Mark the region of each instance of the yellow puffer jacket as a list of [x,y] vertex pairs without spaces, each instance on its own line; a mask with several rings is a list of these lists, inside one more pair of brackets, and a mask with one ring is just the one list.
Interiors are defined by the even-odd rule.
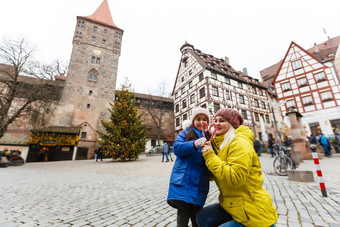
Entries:
[[212,140],[212,144],[216,150],[217,156],[213,150],[204,153],[203,156],[206,161],[206,165],[213,175],[213,178],[217,185],[220,191],[219,200],[220,205],[229,213],[232,215],[234,220],[246,226],[257,227],[268,227],[276,223],[277,219],[277,212],[273,205],[270,194],[262,187],[263,181],[263,177],[260,163],[253,147],[253,141],[254,137],[252,131],[247,127],[242,125],[235,130],[235,137],[224,147],[220,151],[220,147],[224,139],[224,135],[218,136]]

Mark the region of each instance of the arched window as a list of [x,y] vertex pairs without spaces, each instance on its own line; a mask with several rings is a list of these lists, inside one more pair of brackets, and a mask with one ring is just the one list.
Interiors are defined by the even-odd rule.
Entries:
[[94,69],[93,69],[89,72],[88,81],[91,82],[97,82],[98,80],[98,72]]

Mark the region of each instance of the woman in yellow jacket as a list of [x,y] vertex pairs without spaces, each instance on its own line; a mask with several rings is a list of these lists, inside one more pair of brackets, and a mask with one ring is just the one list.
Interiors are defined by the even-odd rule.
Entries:
[[212,177],[218,187],[220,192],[219,199],[219,203],[207,206],[200,210],[197,215],[197,222],[199,226],[208,226],[231,227],[238,226],[265,227],[274,226],[277,220],[277,212],[273,205],[270,194],[262,187],[263,181],[263,177],[260,163],[253,146],[254,135],[250,129],[243,125],[243,118],[240,113],[236,110],[228,108],[218,110],[215,116],[216,122],[216,137],[211,142],[206,142],[202,150],[203,156],[206,162],[206,165],[212,174]]

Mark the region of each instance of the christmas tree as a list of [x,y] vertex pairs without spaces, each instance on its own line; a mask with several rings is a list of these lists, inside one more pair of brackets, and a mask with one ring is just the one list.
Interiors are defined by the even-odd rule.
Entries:
[[101,120],[101,124],[103,125],[105,132],[97,131],[101,139],[98,141],[103,150],[104,155],[112,157],[115,160],[134,160],[138,159],[138,155],[145,150],[146,137],[145,136],[145,125],[142,124],[141,115],[138,115],[138,108],[135,104],[135,98],[134,94],[131,90],[131,85],[127,81],[121,86],[121,90],[115,92],[116,100],[111,102],[109,111],[111,115],[109,121]]

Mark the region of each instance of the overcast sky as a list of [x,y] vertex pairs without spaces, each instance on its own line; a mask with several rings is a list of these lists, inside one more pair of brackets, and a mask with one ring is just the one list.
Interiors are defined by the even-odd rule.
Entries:
[[[340,0],[286,0],[282,1],[272,0],[237,0],[231,1],[221,0],[108,0],[113,20],[117,26],[124,30],[121,55],[119,59],[117,89],[126,76],[130,80],[136,92],[145,93],[155,93],[162,82],[166,81],[168,85],[168,92],[172,91],[180,60],[181,55],[179,50],[186,40],[196,48],[204,52],[219,58],[229,57],[231,65],[237,70],[241,70],[246,67],[250,76],[260,78],[259,71],[276,63],[283,58],[291,42],[295,42],[306,49],[312,47],[314,43],[320,43],[326,40],[328,36],[332,37],[340,35]],[[1,2],[0,21],[0,38],[7,37],[24,37],[37,46],[36,58],[47,63],[57,59],[68,64],[72,49],[72,40],[76,24],[76,16],[87,16],[92,14],[103,0],[10,0]]]

